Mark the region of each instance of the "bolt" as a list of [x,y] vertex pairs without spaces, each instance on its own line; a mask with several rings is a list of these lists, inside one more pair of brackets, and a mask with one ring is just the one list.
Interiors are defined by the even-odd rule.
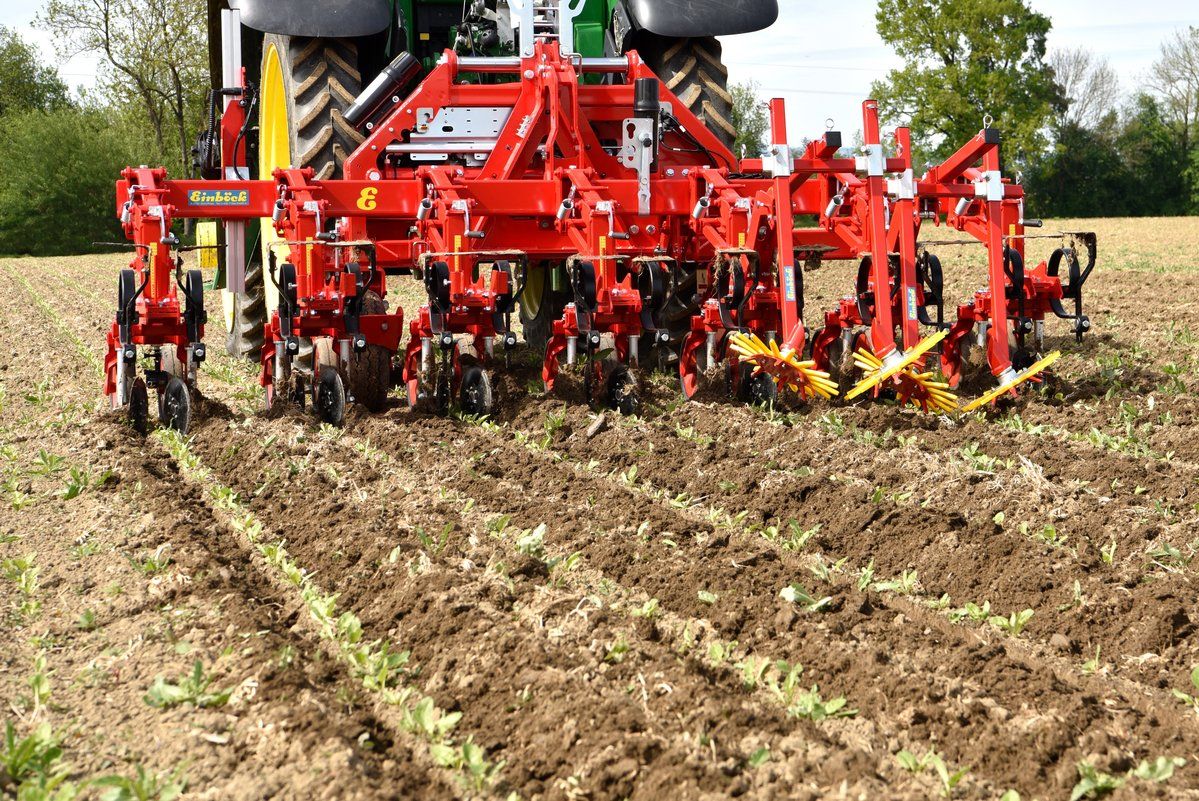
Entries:
[[651,224],[646,227],[646,233],[650,235],[656,234],[657,230],[656,226]]

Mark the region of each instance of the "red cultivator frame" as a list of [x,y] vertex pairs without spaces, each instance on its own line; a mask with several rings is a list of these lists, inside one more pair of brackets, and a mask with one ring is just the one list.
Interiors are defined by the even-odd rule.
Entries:
[[[907,129],[895,132],[895,156],[886,156],[873,100],[863,106],[863,154],[844,156],[839,133],[827,132],[795,158],[787,145],[782,101],[771,102],[773,143],[766,159],[737,160],[636,55],[588,60],[562,51],[570,42],[547,36],[534,41],[523,57],[459,57],[451,51],[406,98],[399,93],[362,123],[366,139],[343,165],[344,179],[318,181],[309,170],[276,170],[274,180],[168,181],[161,170],[127,170],[118,186],[127,232],[139,252],[132,273],[122,275],[120,310],[110,336],[108,393],[116,404],[144,404],[145,388],[132,375],[138,345],[164,355],[146,380],[166,393],[165,421],[180,383],[190,392],[203,351],[202,299],[189,274],[179,303],[170,224],[177,217],[208,217],[236,223],[267,217],[287,246],[285,261],[272,256],[266,271],[280,308],[268,323],[261,363],[267,403],[312,401],[322,420],[339,424],[349,398],[377,411],[384,406],[394,370],[401,371],[410,404],[441,412],[456,402],[471,415],[492,412],[496,345],[506,353],[517,343],[510,320],[534,271],[561,270],[570,298],[553,326],[541,364],[545,388],[553,391],[562,367],[578,365],[588,401],[633,413],[639,406],[635,369],[644,348],[679,341],[678,369],[684,393],[692,397],[705,374],[718,373],[742,399],[765,402],[783,386],[805,397],[889,393],[927,409],[949,411],[971,343],[983,341],[998,387],[973,404],[983,404],[1031,377],[1055,357],[1030,361],[1024,337],[1039,338],[1047,312],[1074,320],[1076,334],[1090,326],[1081,310],[1081,289],[1094,261],[1094,239],[1086,239],[1090,263],[1080,270],[1074,249],[1061,249],[1049,263],[1024,273],[1023,188],[999,177],[998,133],[988,127],[953,157],[916,179]],[[987,247],[989,283],[951,324],[943,322],[942,277],[938,260],[918,243],[922,221],[964,230]],[[854,293],[825,315],[822,328],[810,335],[804,325],[803,281],[797,260],[853,260],[860,263]],[[417,274],[427,301],[412,313],[402,353],[403,311],[387,312],[385,274]],[[224,125],[226,162],[241,176],[240,124]],[[671,304],[691,309],[681,332],[665,314]],[[927,368],[940,343],[942,382]],[[1072,279],[1064,288],[1057,275],[1064,258]],[[795,227],[796,215],[812,215],[816,227]],[[1017,343],[1015,359],[1009,349],[1007,319]]]

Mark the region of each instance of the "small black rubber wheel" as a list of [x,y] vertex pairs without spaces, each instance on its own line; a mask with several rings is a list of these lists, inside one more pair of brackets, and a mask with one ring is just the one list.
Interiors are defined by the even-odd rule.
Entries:
[[133,382],[129,398],[128,411],[129,419],[135,430],[141,434],[146,434],[148,430],[149,418],[149,400],[147,386],[144,379],[138,378]]
[[774,403],[777,398],[777,386],[775,381],[769,374],[761,372],[754,374],[752,365],[742,363],[739,367],[740,372],[737,390],[737,398],[743,402],[756,406],[764,406]]
[[465,368],[461,382],[459,397],[460,405],[463,412],[470,415],[487,416],[491,414],[494,408],[494,400],[491,380],[487,371],[477,364]]
[[165,427],[183,434],[187,433],[190,422],[190,411],[191,403],[190,390],[186,382],[178,377],[172,377],[168,382],[160,400],[160,423]]
[[632,372],[624,364],[618,364],[605,370],[603,399],[606,406],[619,412],[623,415],[636,415],[640,413],[641,404],[637,382]]
[[314,409],[321,420],[329,425],[340,426],[344,421],[346,405],[346,395],[344,386],[340,375],[336,368],[329,366],[323,366],[320,370],[320,374],[315,388]]
[[[391,352],[378,345],[368,344],[364,350],[351,356],[347,368],[347,377],[350,389],[356,401],[373,413],[381,412],[386,408],[391,382]],[[361,313],[367,315],[386,314],[386,304],[375,292],[367,291],[363,299]]]

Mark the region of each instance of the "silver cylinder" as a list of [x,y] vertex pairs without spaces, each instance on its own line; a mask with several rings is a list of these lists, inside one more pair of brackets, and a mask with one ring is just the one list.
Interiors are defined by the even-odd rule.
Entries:
[[707,197],[701,197],[697,202],[692,212],[692,217],[695,219],[699,219],[706,211],[710,205],[710,199]]
[[955,208],[955,215],[959,216],[965,213],[972,201],[972,198],[961,198],[958,202]]
[[631,364],[635,365],[639,364],[639,337],[635,335],[629,335],[628,340],[628,359]]
[[433,203],[431,199],[427,198],[423,198],[419,203],[416,216],[418,220],[424,221],[429,215],[433,207]]
[[430,371],[432,366],[432,340],[428,337],[421,337],[421,370],[426,373]]
[[[469,72],[486,73],[511,73],[520,72],[522,65],[522,59],[518,57],[482,57],[469,56],[457,58],[457,73]],[[612,57],[581,58],[576,62],[583,73],[624,73],[630,68],[628,58]]]
[[572,200],[568,198],[564,198],[556,214],[557,220],[561,221],[567,217],[573,209],[574,205]]
[[827,217],[832,217],[837,212],[838,208],[842,205],[844,200],[843,196],[838,194],[832,197],[825,211],[824,216]]
[[567,364],[573,365],[577,359],[577,337],[567,337]]

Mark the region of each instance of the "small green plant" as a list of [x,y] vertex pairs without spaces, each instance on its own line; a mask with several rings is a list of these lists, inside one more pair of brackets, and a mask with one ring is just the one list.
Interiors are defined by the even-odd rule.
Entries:
[[621,663],[630,650],[629,645],[622,635],[617,640],[608,647],[604,659],[605,662],[616,664]]
[[698,601],[707,605],[714,605],[718,599],[718,595],[708,590],[700,590],[697,594],[697,599]]
[[148,772],[142,765],[138,764],[132,777],[114,775],[97,779],[92,782],[95,786],[108,789],[101,796],[102,801],[172,801],[181,796],[186,788],[187,782],[181,770],[156,773]]
[[1172,690],[1173,695],[1181,701],[1199,712],[1199,664],[1191,669],[1190,678],[1192,688],[1196,691],[1195,695],[1175,689]]
[[25,737],[19,737],[13,722],[5,722],[3,748],[0,752],[0,792],[4,797],[32,801],[39,799],[68,801],[76,796],[78,788],[66,781],[68,769],[62,759],[63,752],[57,737],[48,723],[41,724]]
[[516,544],[517,551],[539,561],[545,561],[546,553],[544,541],[547,530],[546,524],[542,523],[533,529],[525,530],[517,537]]
[[995,615],[988,618],[988,623],[1010,636],[1018,637],[1035,614],[1033,609],[1025,609],[1018,612],[1013,612],[1006,618],[1000,615]]
[[91,631],[96,629],[98,625],[97,614],[93,609],[86,609],[77,616],[75,623],[76,628],[82,631]]
[[710,644],[708,650],[708,660],[715,666],[719,666],[731,660],[738,646],[738,641],[732,641],[724,642],[717,640]]
[[851,717],[857,714],[857,710],[848,708],[846,698],[842,696],[825,701],[820,695],[818,685],[812,685],[809,691],[797,693],[792,704],[788,708],[788,713],[793,716],[818,722],[826,719],[847,717]]
[[1113,564],[1117,547],[1117,539],[1113,536],[1108,544],[1108,545],[1101,547],[1100,551],[1101,559],[1106,565],[1110,566]]
[[911,595],[917,591],[919,585],[918,576],[918,571],[916,569],[903,571],[900,576],[895,579],[876,583],[872,586],[875,592],[894,592],[900,595],[906,596]]
[[757,749],[748,759],[748,765],[752,768],[757,768],[770,761],[770,749],[764,746]]
[[50,673],[48,669],[45,653],[41,652],[34,659],[33,671],[27,682],[31,692],[31,701],[32,713],[35,717],[48,705],[51,695]]
[[462,713],[458,712],[447,713],[436,706],[432,698],[425,696],[419,702],[405,709],[401,722],[402,728],[419,734],[432,743],[440,743],[444,741],[462,718]]
[[985,601],[981,606],[971,602],[966,602],[963,607],[949,611],[948,615],[951,621],[958,622],[967,618],[974,622],[984,622],[991,617],[991,606],[989,601]]
[[1057,548],[1064,546],[1067,539],[1066,535],[1061,533],[1051,524],[1045,524],[1039,530],[1034,530],[1026,523],[1021,523],[1019,528],[1021,534],[1028,536],[1051,547]]
[[810,593],[800,583],[794,583],[780,591],[780,597],[786,601],[797,605],[809,612],[818,612],[828,610],[833,600],[831,596],[818,598]]
[[190,704],[199,708],[205,708],[222,706],[227,703],[232,694],[232,689],[209,691],[212,681],[211,676],[206,676],[201,662],[197,659],[193,664],[192,672],[181,679],[177,684],[165,681],[162,676],[158,676],[148,690],[143,700],[150,706],[160,709],[167,709],[182,704]]
[[1186,762],[1185,758],[1160,756],[1151,761],[1143,759],[1132,772],[1133,777],[1146,781],[1158,783],[1166,781],[1172,777],[1175,769],[1184,766]]
[[1097,645],[1095,651],[1094,657],[1083,662],[1081,668],[1081,672],[1086,676],[1094,675],[1100,670],[1101,664],[1100,658],[1101,654],[1101,647]]
[[39,449],[37,454],[34,468],[34,472],[44,476],[49,476],[53,474],[64,470],[66,466],[64,457],[59,456],[49,452],[44,449]]
[[0,561],[0,569],[6,578],[15,584],[19,592],[21,600],[18,609],[19,613],[24,617],[31,618],[40,611],[41,604],[36,595],[38,588],[38,577],[40,570],[36,564],[36,554],[32,553],[22,557],[15,557]]
[[132,558],[131,563],[143,575],[151,576],[162,572],[171,564],[172,558],[170,554],[171,548],[170,543],[162,543],[151,553]]
[[818,579],[827,583],[831,583],[833,574],[841,571],[844,567],[848,560],[848,557],[844,558],[835,562],[830,561],[826,562],[820,555],[815,555],[815,561],[808,567],[809,571]]
[[860,592],[866,591],[874,581],[875,571],[873,558],[867,564],[859,570],[856,586]]
[[651,620],[657,617],[660,612],[658,599],[651,598],[639,607],[632,610],[631,614],[635,617]]
[[763,681],[767,671],[771,668],[772,664],[770,658],[749,655],[733,666],[741,672],[743,686],[749,690],[756,689]]
[[86,471],[76,467],[70,468],[69,476],[63,489],[60,493],[60,497],[65,500],[71,500],[82,494],[91,485],[91,477]]
[[1078,801],[1085,798],[1096,799],[1113,792],[1123,786],[1126,782],[1126,778],[1100,771],[1088,762],[1079,762],[1076,767],[1080,778],[1071,792],[1070,801]]
[[435,537],[428,534],[423,528],[418,526],[415,533],[425,551],[433,556],[437,556],[443,551],[447,544],[450,535],[453,531],[456,523],[450,522],[444,525],[440,533]]

